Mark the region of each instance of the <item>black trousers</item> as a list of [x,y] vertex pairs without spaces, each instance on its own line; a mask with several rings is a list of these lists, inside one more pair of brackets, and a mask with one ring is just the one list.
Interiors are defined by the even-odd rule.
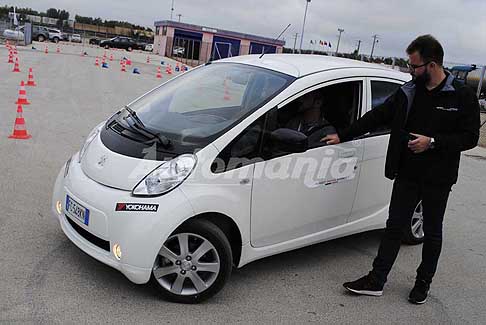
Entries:
[[451,191],[451,185],[445,185],[429,184],[419,180],[415,180],[399,178],[394,181],[392,194],[389,209],[389,216],[386,224],[386,228],[379,247],[378,253],[373,263],[373,269],[370,273],[380,284],[384,284],[398,254],[400,248],[404,230],[407,227],[411,227],[411,218],[419,201],[422,200],[423,214],[423,219],[424,241],[422,249],[422,261],[417,270],[417,278],[425,281],[430,284],[436,271],[442,246],[442,239],[443,219],[450,191]]

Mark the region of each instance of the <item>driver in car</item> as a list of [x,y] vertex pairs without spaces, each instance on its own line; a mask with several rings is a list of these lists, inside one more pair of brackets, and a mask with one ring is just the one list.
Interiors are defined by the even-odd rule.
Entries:
[[303,133],[308,137],[309,145],[320,144],[320,138],[329,134],[335,134],[336,130],[322,115],[322,108],[324,101],[317,93],[310,93],[300,97],[297,101],[298,108],[297,110],[298,114],[286,124],[286,127]]

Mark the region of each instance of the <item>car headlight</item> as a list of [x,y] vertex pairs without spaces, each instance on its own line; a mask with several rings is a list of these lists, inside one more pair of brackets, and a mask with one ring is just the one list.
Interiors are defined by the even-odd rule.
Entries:
[[132,192],[133,196],[154,196],[161,195],[170,191],[182,183],[191,173],[196,165],[197,159],[195,155],[191,154],[183,154],[169,161],[165,162],[150,173],[136,185]]
[[91,131],[83,145],[79,153],[78,163],[81,163],[83,157],[87,149],[90,144],[96,137],[100,132],[105,122],[102,122]]

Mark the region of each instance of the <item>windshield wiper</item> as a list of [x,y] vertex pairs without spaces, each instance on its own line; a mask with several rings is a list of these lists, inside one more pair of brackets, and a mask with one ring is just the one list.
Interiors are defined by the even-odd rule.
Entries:
[[133,126],[128,123],[131,129],[148,138],[153,139],[157,139],[159,143],[166,147],[166,148],[170,146],[171,142],[166,136],[148,130],[138,116],[134,110],[127,106],[125,106],[126,111],[128,112],[130,117],[132,118],[134,122]]

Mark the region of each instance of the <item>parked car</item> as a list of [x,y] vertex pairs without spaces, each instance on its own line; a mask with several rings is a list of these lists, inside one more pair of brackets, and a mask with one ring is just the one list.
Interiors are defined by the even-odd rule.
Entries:
[[[79,248],[96,259],[118,270],[136,284],[151,282],[166,299],[178,302],[199,302],[216,294],[229,278],[233,267],[241,267],[255,260],[339,237],[385,227],[392,184],[384,175],[384,164],[389,134],[386,128],[376,130],[361,138],[335,145],[327,145],[319,140],[332,130],[347,127],[360,116],[377,106],[410,79],[409,75],[385,67],[353,60],[322,56],[275,54],[260,58],[254,55],[223,59],[194,69],[157,87],[129,104],[92,130],[79,151],[61,168],[53,190],[52,210],[66,236]],[[417,202],[416,210],[404,232],[404,243],[417,244],[423,242],[422,211],[421,202]],[[304,113],[311,110],[316,127],[301,129]]]
[[153,44],[146,44],[144,50],[146,51],[153,52]]
[[5,29],[3,33],[3,35],[6,39],[10,40],[19,41],[23,41],[24,39],[23,26],[14,30],[10,29]]
[[89,39],[89,44],[92,45],[99,45],[101,40],[100,38],[94,37]]
[[109,48],[115,48],[124,49],[128,51],[131,51],[135,49],[140,49],[139,45],[136,41],[131,38],[127,37],[118,36],[113,38],[106,40],[101,41],[99,45],[104,48],[108,49]]
[[71,42],[80,43],[82,42],[81,35],[77,34],[72,34],[70,40]]
[[49,39],[49,31],[46,27],[42,26],[34,25],[32,27],[32,40],[36,40],[40,42],[42,42]]
[[49,28],[48,30],[49,34],[49,40],[53,41],[53,42],[57,43],[62,40],[63,40],[63,33],[58,29]]
[[185,50],[184,47],[174,46],[173,51],[173,55],[184,55]]

